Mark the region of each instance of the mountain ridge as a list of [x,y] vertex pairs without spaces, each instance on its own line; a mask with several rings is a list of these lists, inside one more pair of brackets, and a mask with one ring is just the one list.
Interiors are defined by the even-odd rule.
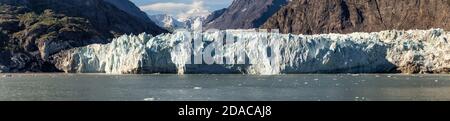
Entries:
[[315,34],[338,33],[367,32],[376,32],[384,30],[390,30],[395,29],[399,30],[420,29],[443,28],[441,29],[450,30],[450,2],[449,0],[366,0],[293,0],[288,4],[267,20],[261,28],[268,29],[279,29],[282,33],[305,34]]

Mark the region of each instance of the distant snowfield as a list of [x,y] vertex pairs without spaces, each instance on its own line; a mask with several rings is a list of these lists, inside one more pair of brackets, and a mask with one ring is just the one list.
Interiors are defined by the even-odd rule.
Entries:
[[394,73],[398,72],[405,73],[448,73],[450,69],[450,33],[441,29],[433,29],[429,30],[414,30],[404,31],[394,30],[370,33],[334,34],[308,35],[298,35],[262,32],[254,32],[242,30],[232,30],[198,33],[178,31],[171,34],[165,34],[154,37],[148,34],[132,35],[125,35],[115,39],[109,44],[102,45],[96,44],[74,49],[59,53],[55,58],[59,69],[72,73],[108,73],[115,74],[138,73],[176,73],[180,74],[191,73],[238,73],[262,75],[267,75],[297,73]]
[[196,24],[203,25],[202,20],[203,22],[206,18],[202,16],[196,16],[188,18],[183,20],[179,19],[176,19],[175,17],[165,14],[159,14],[155,15],[151,15],[149,16],[152,21],[155,22],[158,26],[166,29],[170,31],[174,31],[178,29],[192,29]]

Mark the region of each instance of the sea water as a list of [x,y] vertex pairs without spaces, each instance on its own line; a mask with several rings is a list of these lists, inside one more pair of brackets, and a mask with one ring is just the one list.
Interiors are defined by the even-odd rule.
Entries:
[[15,101],[19,100],[32,101],[70,101],[74,100],[89,101],[196,101],[336,101],[366,101],[389,100],[450,100],[450,75],[430,75],[426,74],[420,75],[384,74],[294,74],[263,76],[257,75],[226,74],[222,75],[206,74],[189,74],[185,75],[165,74],[129,75],[87,74],[0,74],[0,100],[7,101]]

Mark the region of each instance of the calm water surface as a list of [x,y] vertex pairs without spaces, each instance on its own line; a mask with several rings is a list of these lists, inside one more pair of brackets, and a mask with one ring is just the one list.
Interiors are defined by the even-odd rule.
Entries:
[[358,74],[314,74],[263,76],[230,74],[232,75],[167,75],[163,74],[157,75],[117,75],[95,74],[0,74],[0,100],[22,100],[53,101],[84,100],[107,101],[111,100],[128,101],[176,101],[180,100],[185,101],[297,101],[319,101],[338,100],[361,101],[384,100],[450,100],[450,75],[406,75],[384,74],[356,75]]

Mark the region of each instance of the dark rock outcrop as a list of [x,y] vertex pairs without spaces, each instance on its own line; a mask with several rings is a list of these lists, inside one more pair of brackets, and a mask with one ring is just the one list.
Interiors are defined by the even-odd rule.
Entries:
[[365,32],[373,32],[396,29],[400,30],[417,29],[441,28],[446,30],[450,30],[450,0],[294,0],[281,9],[266,22],[261,28],[278,29],[284,33],[307,34],[338,33]]
[[0,55],[3,57],[0,61],[0,71],[5,72],[35,72],[58,71],[51,63],[50,56],[63,50],[69,49],[96,43],[107,43],[113,38],[125,34],[136,34],[144,32],[155,35],[166,32],[166,30],[162,29],[150,21],[140,18],[125,11],[110,3],[103,0],[0,0]]
[[213,20],[207,19],[204,25],[206,29],[243,29],[258,28],[267,21],[266,20],[279,10],[283,6],[288,3],[288,0],[235,0],[225,11],[219,11],[215,14],[221,14],[217,17],[213,13],[212,16],[207,18],[216,18]]

